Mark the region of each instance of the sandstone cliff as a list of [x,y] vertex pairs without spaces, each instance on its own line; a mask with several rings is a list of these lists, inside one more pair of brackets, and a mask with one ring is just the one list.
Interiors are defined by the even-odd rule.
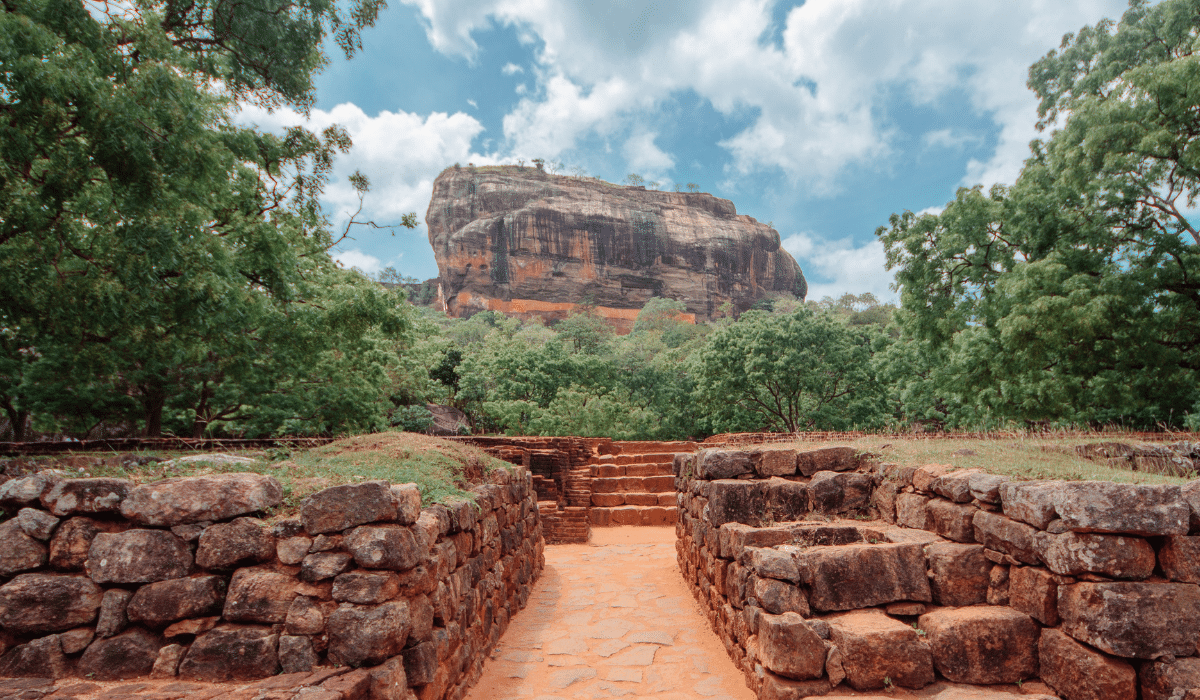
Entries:
[[798,264],[781,247],[777,231],[737,212],[732,202],[706,194],[648,191],[640,187],[624,187],[594,179],[552,175],[533,168],[510,166],[447,169],[436,178],[426,220],[440,276],[442,310],[459,318],[487,308],[524,317],[538,315],[551,320],[565,317],[579,302],[587,300],[620,331],[629,331],[639,309],[654,295],[686,302],[689,320],[710,320],[727,301],[740,312],[771,292],[789,292],[803,299],[808,287]]

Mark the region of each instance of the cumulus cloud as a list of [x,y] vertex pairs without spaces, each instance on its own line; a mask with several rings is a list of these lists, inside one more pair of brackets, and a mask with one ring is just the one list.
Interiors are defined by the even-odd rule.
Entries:
[[[357,220],[372,220],[381,225],[397,224],[404,213],[416,211],[421,219],[432,195],[432,182],[439,172],[454,162],[489,164],[493,160],[470,149],[473,140],[484,128],[475,118],[463,113],[448,114],[435,112],[423,117],[417,114],[384,111],[371,118],[354,104],[346,103],[327,111],[314,109],[309,118],[287,108],[271,112],[255,107],[243,107],[238,122],[277,132],[287,126],[303,124],[317,132],[334,123],[347,128],[354,144],[351,150],[337,158],[333,174],[322,201],[335,225],[340,228],[358,207],[358,196],[347,180],[348,175],[358,169],[370,179],[372,188],[363,201],[363,211]],[[379,265],[378,259],[355,258],[359,262],[348,266]],[[340,254],[352,257],[354,250]]]
[[333,254],[333,258],[344,267],[357,269],[369,275],[373,275],[379,272],[383,269],[383,263],[379,258],[365,253],[356,248],[350,250],[337,252]]
[[882,301],[898,302],[898,295],[889,287],[894,281],[893,275],[885,269],[886,257],[882,242],[875,240],[856,247],[850,239],[824,240],[807,233],[798,233],[789,236],[781,241],[781,246],[795,257],[803,270],[809,285],[808,299],[815,300],[828,296],[837,298],[846,293],[861,294],[869,291]]
[[431,44],[444,53],[474,58],[479,49],[471,35],[498,25],[514,27],[527,42],[540,42],[533,73],[537,82],[503,121],[507,146],[515,157],[556,157],[590,134],[628,138],[628,127],[678,93],[692,90],[724,115],[754,115],[749,125],[720,143],[731,155],[731,173],[778,170],[817,193],[839,191],[838,177],[846,168],[884,162],[894,151],[898,129],[887,120],[888,102],[900,96],[916,105],[932,104],[952,93],[964,96],[974,112],[990,117],[999,128],[999,139],[992,154],[969,163],[963,183],[1012,181],[1025,157],[1033,131],[1035,100],[1025,86],[1028,65],[1060,42],[1062,34],[1106,16],[1117,17],[1126,8],[1125,0],[1015,0],[1003,3],[966,3],[955,0],[809,0],[788,11],[782,28],[772,23],[777,0],[697,0],[669,2],[634,0],[602,6],[582,0],[403,0],[421,11]]
[[502,68],[502,73],[505,75],[512,75],[525,72],[523,68],[511,62],[505,64]]
[[650,174],[660,174],[674,167],[674,159],[655,145],[657,133],[648,131],[639,131],[625,141],[622,153],[630,167],[634,170]]

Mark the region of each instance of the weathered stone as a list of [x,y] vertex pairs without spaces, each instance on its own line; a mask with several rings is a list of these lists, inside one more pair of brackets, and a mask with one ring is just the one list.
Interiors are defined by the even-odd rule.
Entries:
[[989,574],[989,582],[986,602],[990,605],[1009,605],[1010,601],[1009,587],[1010,577],[1010,566],[993,565]]
[[1181,496],[1188,505],[1190,518],[1189,517],[1190,530],[1200,530],[1200,480],[1193,480],[1181,486]]
[[922,603],[901,602],[903,603],[891,603],[886,606],[885,610],[888,615],[904,617],[912,617],[924,614],[927,610],[927,606]]
[[128,623],[126,612],[127,605],[134,592],[122,589],[111,589],[104,592],[97,621],[96,636],[102,638],[112,637],[125,629]]
[[1079,532],[1098,532],[1119,533],[1148,536],[1153,535],[1186,535],[1188,531],[1190,510],[1178,485],[1152,485],[1105,482],[1073,482],[1063,486],[1055,503],[1056,511],[1068,529]]
[[392,573],[382,574],[359,572],[352,572],[339,575],[333,580],[332,596],[335,601],[366,605],[382,603],[395,597],[400,589],[399,577]]
[[175,677],[179,665],[188,648],[178,644],[170,644],[161,648],[151,670],[150,677],[157,679]]
[[366,568],[402,571],[410,569],[421,563],[428,556],[428,548],[419,544],[411,528],[398,525],[382,525],[380,526],[362,526],[354,529],[344,540],[344,545],[360,566]]
[[886,480],[875,488],[872,493],[870,505],[878,511],[882,520],[890,524],[896,523],[896,499],[899,493],[899,485],[893,481]]
[[283,501],[283,490],[278,481],[272,477],[251,473],[232,473],[167,479],[134,487],[128,494],[121,505],[122,517],[143,525],[166,527],[204,521],[214,522],[269,509]]
[[795,558],[796,548],[788,545],[781,545],[774,548],[746,548],[743,560],[760,576],[786,581],[797,581],[799,574]]
[[44,633],[61,631],[88,624],[95,620],[103,598],[103,591],[87,577],[62,574],[19,574],[0,588],[0,628],[19,633]]
[[45,565],[47,558],[47,546],[26,534],[16,518],[0,523],[0,577],[6,577],[24,571],[32,570]]
[[431,636],[434,623],[434,607],[431,599],[428,595],[422,594],[409,599],[410,628],[407,643],[411,647],[414,643],[427,641]]
[[330,579],[348,570],[354,561],[354,557],[350,554],[343,552],[318,552],[304,557],[299,577],[301,581],[312,582]]
[[84,568],[92,542],[96,535],[102,532],[119,532],[127,529],[124,524],[96,520],[82,516],[68,519],[58,527],[50,542],[49,553],[49,565],[57,569],[64,570],[80,570]]
[[972,497],[986,503],[998,504],[1002,501],[1000,492],[1001,486],[1009,481],[1008,477],[975,472],[968,477],[968,486]]
[[42,496],[52,489],[62,479],[58,475],[45,472],[15,478],[0,484],[0,504],[22,506],[40,503]]
[[764,669],[761,684],[761,688],[758,694],[758,700],[804,700],[811,697],[823,696],[829,693],[833,685],[829,680],[824,678],[812,680],[799,681],[783,677]]
[[925,550],[929,565],[929,576],[934,602],[947,606],[967,606],[985,602],[990,584],[990,573],[993,565],[984,555],[984,548],[980,545],[948,543],[936,543],[927,546]]
[[1039,531],[1029,525],[1011,519],[1005,516],[976,509],[972,519],[975,540],[987,548],[1009,555],[1021,562],[1035,565],[1041,563],[1034,546],[1034,537]]
[[16,519],[23,532],[30,537],[40,541],[45,541],[49,540],[60,519],[44,511],[33,508],[23,508],[19,511]]
[[723,479],[709,482],[708,487],[707,521],[711,527],[719,527],[725,523],[736,522],[754,526],[763,525],[763,516],[766,511],[767,483],[759,481]]
[[749,474],[753,472],[753,464],[750,453],[744,451],[711,449],[700,450],[697,456],[697,473],[696,478],[709,481],[732,478],[744,474]]
[[799,614],[789,612],[781,615],[764,614],[760,616],[757,631],[760,657],[764,666],[780,676],[801,680],[819,678],[823,675],[826,652],[823,642]]
[[132,483],[126,479],[102,478],[62,479],[41,496],[42,505],[53,514],[59,517],[76,514],[88,514],[112,512],[119,512],[122,502],[132,487]]
[[915,493],[899,493],[896,498],[896,521],[899,526],[923,530],[933,530],[933,522],[929,515],[927,506],[931,498]]
[[979,474],[978,470],[959,470],[936,478],[930,485],[930,490],[935,493],[956,503],[968,503],[974,498],[970,489],[970,477]]
[[198,637],[193,643],[180,664],[178,674],[180,678],[210,682],[222,682],[263,678],[276,674],[280,669],[278,654],[278,635],[273,633],[269,627],[245,626],[221,626]]
[[849,610],[875,606],[897,601],[932,602],[932,597],[926,573],[926,559],[919,544],[852,544],[832,547],[813,547],[796,555],[800,581],[810,588],[809,604],[813,609],[821,611]]
[[842,658],[842,666],[848,683],[858,691],[885,688],[885,679],[898,686],[910,688],[921,688],[934,682],[934,666],[929,647],[919,638],[914,628],[890,617],[878,610],[859,610],[830,616],[826,619],[830,624],[832,641],[838,648]]
[[408,636],[411,622],[407,603],[403,601],[394,601],[374,606],[357,606],[347,605],[340,607],[329,616],[326,622],[326,630],[329,636],[328,656],[331,661],[351,666],[375,665],[399,653],[403,648]]
[[831,447],[805,451],[797,453],[797,471],[804,476],[812,476],[818,472],[823,471],[843,472],[856,470],[860,465],[860,459],[856,450],[850,447]]
[[940,499],[934,499],[927,504],[929,517],[933,524],[933,531],[945,538],[962,543],[974,543],[974,531],[973,518],[978,509],[968,504],[958,504]]
[[1200,688],[1200,658],[1177,659],[1170,663],[1158,661],[1145,663],[1141,667],[1139,674],[1141,693],[1141,700],[1190,700],[1198,696],[1193,692]]
[[168,531],[135,529],[119,533],[98,533],[92,541],[85,566],[88,575],[97,583],[146,583],[184,577],[191,573],[193,561],[191,553],[186,543]]
[[81,627],[59,634],[60,642],[64,653],[70,655],[78,653],[84,650],[95,638],[95,632],[93,628],[89,627]]
[[962,608],[938,610],[921,616],[917,625],[925,632],[937,671],[949,681],[980,685],[1018,682],[1036,675],[1038,668],[1037,650],[1040,628],[1029,616],[1003,606],[973,606]]
[[932,492],[932,485],[939,478],[949,473],[953,467],[951,465],[939,464],[930,464],[915,468],[912,474],[912,486],[919,491],[924,492]]
[[788,449],[763,449],[750,452],[753,468],[755,473],[763,477],[795,475],[797,471],[796,451]]
[[366,523],[395,521],[398,513],[399,502],[386,481],[377,480],[328,488],[306,497],[301,505],[301,517],[306,531],[310,534],[338,532]]
[[143,628],[132,628],[111,638],[95,640],[84,652],[79,661],[77,671],[78,675],[102,681],[119,680],[148,675],[152,670],[162,644],[161,640],[158,636]]
[[221,619],[219,615],[215,616],[183,620],[175,623],[167,627],[162,633],[164,638],[169,639],[185,635],[194,637],[214,629]]
[[1055,501],[1060,497],[1065,482],[1057,481],[1042,481],[1016,482],[1010,481],[1000,486],[1000,492],[1004,515],[1044,530],[1050,522],[1059,516],[1055,508]]
[[685,320],[714,320],[718,309],[727,302],[740,313],[771,291],[785,291],[803,299],[808,289],[798,265],[779,244],[779,235],[766,224],[738,215],[732,202],[704,193],[672,193],[549,174],[533,167],[503,166],[486,169],[448,168],[435,179],[426,220],[448,315],[464,318],[488,308],[523,317],[539,316],[548,321],[564,319],[575,306],[562,300],[589,297],[596,303],[591,312],[625,332],[631,331],[636,311],[654,296],[684,300],[687,309],[679,315]]
[[129,622],[142,623],[153,628],[159,628],[173,622],[187,618],[210,616],[221,612],[227,584],[223,578],[209,575],[158,582],[142,586],[135,592],[126,609],[126,614]]
[[27,643],[18,645],[10,649],[0,657],[0,678],[60,678],[68,676],[73,669],[61,646],[60,635],[55,634],[35,639]]
[[278,656],[283,673],[295,673],[311,671],[318,662],[318,656],[313,647],[311,638],[307,636],[282,635],[279,639],[278,646]]
[[396,512],[395,521],[402,525],[411,525],[417,522],[421,514],[421,495],[418,485],[413,483],[391,485],[390,490],[396,502]]
[[1186,656],[1194,654],[1200,633],[1200,586],[1180,583],[1079,583],[1059,587],[1058,610],[1064,632],[1105,652],[1127,658],[1153,659],[1163,655]]
[[1055,576],[1045,569],[1030,567],[1012,567],[1009,573],[1009,606],[1016,610],[1030,616],[1048,627],[1055,627],[1059,624],[1058,607],[1058,583]]
[[1051,571],[1061,575],[1074,575],[1090,572],[1123,579],[1145,579],[1152,574],[1155,566],[1155,555],[1152,547],[1142,538],[1129,536],[1067,532],[1056,535],[1040,531],[1034,538],[1035,551]]
[[873,483],[870,475],[855,473],[840,473],[829,471],[821,471],[814,474],[808,485],[809,506],[812,511],[829,514],[840,513],[864,508],[869,504]]
[[436,674],[438,662],[436,646],[431,642],[425,642],[405,649],[403,653],[403,665],[408,682],[413,685],[425,685],[433,681]]
[[204,531],[213,524],[207,520],[199,523],[192,523],[173,526],[169,528],[171,532],[184,541],[190,543],[197,543],[200,539]]
[[1200,537],[1176,536],[1167,536],[1158,554],[1158,560],[1164,576],[1173,581],[1200,584]]
[[325,615],[321,608],[314,599],[306,596],[296,596],[289,608],[285,621],[287,633],[291,635],[312,635],[322,633],[325,627]]
[[300,564],[308,553],[313,541],[312,539],[304,536],[296,536],[283,539],[276,541],[276,556],[281,563],[288,565],[295,565]]
[[297,595],[298,583],[296,579],[285,574],[265,569],[251,568],[243,568],[235,572],[230,584],[223,611],[223,616],[226,620],[236,622],[281,623],[285,621],[293,600]]
[[769,578],[756,578],[754,585],[753,594],[763,609],[769,613],[780,614],[791,612],[797,613],[804,617],[808,617],[810,613],[807,597],[800,588],[792,584]]
[[802,520],[808,512],[809,508],[808,488],[806,484],[778,478],[771,478],[766,485],[766,520],[778,523]]
[[241,517],[227,523],[215,524],[205,529],[199,540],[199,546],[196,552],[196,565],[208,569],[230,569],[245,563],[255,563],[270,560],[275,553],[275,542],[270,530],[259,521],[251,518]]
[[1058,629],[1044,629],[1039,640],[1039,676],[1067,700],[1137,700],[1137,676],[1133,667],[1126,661],[1110,657],[1076,641]]

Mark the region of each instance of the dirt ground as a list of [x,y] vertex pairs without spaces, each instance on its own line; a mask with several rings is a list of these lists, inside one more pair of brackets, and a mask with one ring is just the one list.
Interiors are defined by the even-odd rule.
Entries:
[[617,527],[592,529],[592,541],[585,545],[559,545],[546,547],[546,567],[526,608],[515,616],[478,683],[467,696],[468,700],[555,700],[620,697],[666,700],[751,700],[755,699],[686,587],[675,563],[674,527]]

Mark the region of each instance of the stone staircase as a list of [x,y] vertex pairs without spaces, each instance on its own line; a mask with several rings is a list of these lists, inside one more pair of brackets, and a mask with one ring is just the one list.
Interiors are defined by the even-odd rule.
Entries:
[[673,467],[674,453],[658,452],[648,453],[630,452],[631,449],[661,447],[653,442],[643,446],[635,444],[621,446],[620,453],[593,457],[588,467],[590,478],[590,519],[593,526],[626,525],[674,525],[678,512],[674,483]]

